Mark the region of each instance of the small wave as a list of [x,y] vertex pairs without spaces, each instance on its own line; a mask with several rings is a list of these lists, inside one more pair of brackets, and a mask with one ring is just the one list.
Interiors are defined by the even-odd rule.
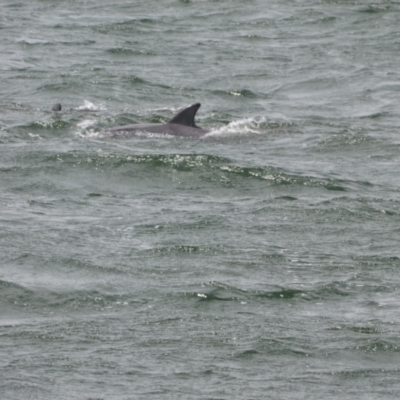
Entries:
[[195,168],[203,169],[204,167],[209,168],[219,164],[228,162],[230,161],[226,158],[204,154],[172,154],[136,155],[129,154],[125,155],[109,153],[110,154],[96,153],[92,154],[61,153],[46,157],[45,162],[62,162],[66,164],[81,165],[81,166],[88,165],[96,167],[108,167],[113,168],[120,167],[126,164],[149,164],[155,167],[161,167],[165,166],[184,171],[189,171]]
[[97,290],[86,289],[72,289],[62,290],[58,288],[53,290],[43,287],[27,287],[7,281],[0,280],[0,286],[1,292],[0,301],[11,304],[17,309],[45,312],[49,310],[64,309],[74,310],[78,311],[85,308],[94,309],[102,309],[124,306],[138,302],[127,294],[101,292]]
[[214,246],[202,246],[176,245],[174,246],[153,248],[145,251],[158,254],[168,254],[183,255],[188,254],[192,256],[198,254],[202,256],[207,255],[214,255],[224,253],[224,250]]
[[217,90],[213,92],[218,95],[229,96],[233,96],[249,98],[257,98],[258,96],[253,92],[251,90],[243,89],[235,90],[237,89],[234,89],[230,90],[224,91],[220,90]]
[[211,281],[202,285],[196,290],[189,294],[196,297],[201,301],[231,301],[246,302],[248,295],[245,290],[240,289],[230,285],[215,281]]
[[371,335],[378,334],[386,332],[384,329],[376,327],[370,326],[355,326],[351,327],[348,327],[347,329],[354,332],[363,334],[367,335]]
[[61,120],[55,120],[51,121],[37,121],[25,126],[20,126],[25,130],[32,131],[28,132],[29,136],[35,135],[36,134],[32,132],[47,130],[52,131],[59,130],[63,130],[69,127],[70,124],[68,122]]
[[371,14],[386,12],[391,10],[390,5],[376,4],[370,4],[366,6],[363,6],[359,11],[359,12],[368,13],[373,13]]
[[54,43],[52,43],[46,40],[36,39],[38,38],[34,38],[28,37],[30,38],[25,37],[17,40],[17,43],[23,45],[27,46],[42,45],[46,45],[53,44],[54,46]]
[[[263,181],[267,186],[278,185],[290,185],[290,186],[323,188],[327,190],[345,192],[349,190],[354,186],[355,182],[349,180],[344,180],[295,174],[291,173],[279,168],[269,166],[249,167],[232,164],[230,160],[226,158],[207,154],[154,154],[142,155],[103,153],[96,152],[92,154],[60,153],[54,156],[47,157],[46,162],[54,161],[68,163],[75,165],[106,168],[117,168],[131,164],[146,164],[151,167],[160,168],[166,167],[181,171],[199,171],[198,179],[205,181],[231,186],[238,186],[250,181]],[[356,182],[359,185],[368,183]],[[90,120],[85,123],[90,124]]]
[[263,180],[275,185],[288,185],[299,186],[322,187],[328,190],[337,191],[346,191],[345,182],[346,181],[334,179],[326,179],[309,176],[305,176],[293,174],[284,171],[284,170],[269,166],[261,167],[244,167],[230,164],[228,165],[223,165],[219,166],[219,171],[226,173],[225,179],[235,180],[235,176],[245,178],[249,178]]
[[134,56],[149,55],[154,54],[150,52],[142,49],[132,49],[124,47],[114,47],[107,50],[106,51],[106,52],[117,55],[125,56]]
[[380,353],[396,353],[400,352],[400,348],[397,344],[391,343],[387,341],[381,340],[378,339],[363,345],[357,347],[356,349],[361,351],[365,353],[375,354]]
[[[284,287],[276,285],[267,285],[267,287],[262,289],[244,289],[224,283],[216,281],[211,281],[194,288],[185,294],[203,301],[231,301],[243,304],[255,302],[276,301],[308,301],[336,301],[337,299],[354,296],[361,290],[350,282],[335,282],[317,287],[304,288],[288,287]],[[364,290],[371,293],[382,291],[384,289],[381,286],[377,287],[365,287]]]
[[363,133],[344,132],[337,134],[333,134],[323,138],[323,139],[316,142],[316,151],[328,151],[330,152],[336,149],[340,149],[342,151],[346,149],[361,148],[366,148],[367,146],[376,145],[377,143],[377,139],[371,136],[367,135]]
[[261,301],[265,299],[272,300],[290,300],[298,297],[303,300],[310,300],[314,298],[313,295],[300,290],[275,286],[271,286],[268,290],[246,290],[227,284],[216,281],[210,281],[212,282],[205,283],[200,287],[192,292],[189,292],[190,295],[197,298],[201,301],[235,301],[243,304],[254,301]]

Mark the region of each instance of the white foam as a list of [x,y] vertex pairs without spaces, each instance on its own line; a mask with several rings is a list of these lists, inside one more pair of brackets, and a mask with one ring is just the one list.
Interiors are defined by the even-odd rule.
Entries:
[[76,108],[76,110],[85,111],[105,111],[106,109],[104,105],[102,104],[96,105],[93,103],[87,100],[84,100],[84,104]]
[[[129,138],[134,137],[151,138],[155,138],[172,139],[176,136],[160,133],[142,132],[138,131],[129,133],[130,132],[124,132],[96,131],[92,129],[86,130],[90,125],[79,127],[83,130],[77,132],[76,135],[82,137],[95,139],[118,138]],[[82,125],[83,123],[77,124]]]
[[215,136],[224,136],[237,135],[260,134],[260,125],[266,121],[265,118],[246,118],[231,122],[227,125],[213,131],[205,135],[206,137]]
[[168,138],[170,139],[176,137],[173,135],[166,134],[160,133],[154,133],[148,132],[142,131],[144,132],[138,131],[134,133],[134,136],[149,138]]
[[97,137],[97,132],[94,132],[93,129],[89,130],[87,129],[96,123],[98,121],[91,119],[86,119],[76,124],[78,129],[75,135],[81,137]]
[[96,123],[96,121],[94,120],[84,120],[82,121],[77,124],[78,128],[82,129],[82,130],[86,129]]
[[42,139],[42,137],[40,135],[31,133],[28,133],[29,136],[33,139]]
[[79,136],[87,138],[101,139],[107,137],[100,132],[92,130],[88,130],[88,131],[84,133],[82,132],[76,132],[77,136]]

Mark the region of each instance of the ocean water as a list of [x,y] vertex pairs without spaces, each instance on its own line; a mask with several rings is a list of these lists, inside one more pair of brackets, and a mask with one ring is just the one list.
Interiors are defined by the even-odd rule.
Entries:
[[[307,0],[303,1],[169,0],[154,2],[140,0],[0,1],[0,398],[8,399],[397,399],[400,388],[400,71],[400,3],[396,1]],[[168,121],[179,109],[201,101],[196,123],[212,132],[200,140],[146,134],[112,139],[100,134],[107,128],[131,123]],[[60,101],[64,111],[55,114],[50,108]]]

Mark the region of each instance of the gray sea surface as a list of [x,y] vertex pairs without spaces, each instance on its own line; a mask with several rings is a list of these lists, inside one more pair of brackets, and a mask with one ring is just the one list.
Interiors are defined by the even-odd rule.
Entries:
[[[6,399],[399,399],[400,384],[400,2],[387,0],[344,1],[322,0],[287,1],[239,0],[133,0],[22,1],[0,0],[0,398]],[[186,105],[202,102],[196,123],[212,132],[200,140],[148,134],[110,138],[100,132],[114,126],[144,122],[165,122]],[[60,113],[50,110],[58,101],[64,106]]]

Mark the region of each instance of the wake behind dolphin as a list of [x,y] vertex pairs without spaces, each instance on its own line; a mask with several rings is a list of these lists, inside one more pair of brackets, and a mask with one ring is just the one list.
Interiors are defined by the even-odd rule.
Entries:
[[[166,123],[162,124],[158,123],[149,123],[135,124],[105,129],[102,133],[111,133],[115,138],[120,132],[121,134],[128,133],[154,133],[161,134],[184,137],[201,137],[210,132],[210,131],[197,126],[195,122],[195,116],[201,105],[200,103],[196,103],[182,110]],[[61,111],[61,104],[58,103],[53,106],[52,110],[56,112]]]

